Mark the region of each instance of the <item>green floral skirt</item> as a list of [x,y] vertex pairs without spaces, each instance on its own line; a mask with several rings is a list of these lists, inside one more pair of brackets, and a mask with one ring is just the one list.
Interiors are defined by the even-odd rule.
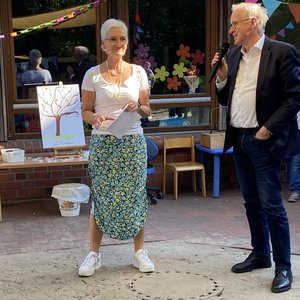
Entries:
[[92,207],[92,212],[97,224],[103,233],[114,239],[123,240],[131,238],[137,235],[143,227],[147,216],[148,204],[146,194],[147,166],[147,158],[145,137],[142,135],[135,135],[125,136],[119,139],[110,135],[92,135],[91,140],[89,162],[88,169],[92,179],[91,191]]

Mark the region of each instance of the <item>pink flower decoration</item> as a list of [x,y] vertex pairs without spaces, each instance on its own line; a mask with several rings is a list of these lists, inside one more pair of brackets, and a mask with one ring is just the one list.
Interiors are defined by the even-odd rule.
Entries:
[[203,64],[204,62],[205,55],[203,52],[202,54],[200,50],[196,50],[196,52],[191,54],[191,56],[193,60],[192,59],[192,64],[198,64],[196,63]]

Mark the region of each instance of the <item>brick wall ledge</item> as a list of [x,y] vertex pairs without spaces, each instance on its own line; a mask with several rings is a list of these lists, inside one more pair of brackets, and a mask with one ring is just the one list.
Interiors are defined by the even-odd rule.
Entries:
[[[47,149],[43,149],[42,144],[42,140],[40,139],[36,139],[32,140],[28,139],[29,140],[12,140],[5,142],[0,142],[0,146],[2,146],[7,149],[8,148],[17,148],[25,150],[25,154],[38,153],[40,154],[45,153],[46,156],[48,152],[49,153],[53,153],[53,149],[51,148]],[[183,132],[184,133],[162,134],[156,134],[158,135],[149,134],[145,135],[150,138],[157,144],[159,149],[163,149],[163,138],[175,137],[180,137],[189,136],[193,135],[195,144],[200,142],[200,132],[195,132],[191,133]],[[90,137],[86,137],[86,144],[83,148],[83,150],[88,150],[90,143]]]

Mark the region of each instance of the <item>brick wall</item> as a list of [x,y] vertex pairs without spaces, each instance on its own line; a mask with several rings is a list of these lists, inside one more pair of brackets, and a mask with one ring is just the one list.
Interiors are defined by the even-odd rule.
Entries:
[[[87,171],[87,165],[71,165],[60,167],[28,168],[13,170],[0,170],[0,193],[3,203],[10,201],[29,201],[37,199],[51,199],[52,187],[57,184],[74,182],[90,185],[91,180]],[[150,138],[156,142],[160,150],[157,158],[152,162],[156,169],[156,174],[149,175],[148,185],[162,189],[162,165],[163,161],[162,152],[163,136],[150,136]],[[236,186],[235,173],[233,165],[232,155],[223,155],[221,162],[221,188],[231,187]],[[42,149],[41,141],[16,141],[5,143],[0,143],[7,148],[19,148],[24,149],[26,154],[31,153],[35,153],[48,152]],[[185,172],[179,174],[179,192],[188,192],[192,190],[191,173]],[[206,155],[206,182],[208,195],[210,195],[212,188],[212,177],[213,163],[211,155]],[[181,159],[183,160],[188,157],[184,149],[173,151],[172,156],[173,160]],[[171,173],[167,173],[167,192],[173,193],[173,177]],[[195,143],[199,143],[199,134],[195,136]],[[86,150],[89,145],[89,141],[87,138],[86,145]]]

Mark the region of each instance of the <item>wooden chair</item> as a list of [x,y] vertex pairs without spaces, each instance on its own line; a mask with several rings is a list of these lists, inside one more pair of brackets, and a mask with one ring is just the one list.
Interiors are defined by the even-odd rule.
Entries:
[[[205,169],[203,164],[195,162],[195,155],[194,142],[193,136],[188,137],[172,138],[164,138],[163,157],[163,193],[166,194],[166,174],[168,169],[174,173],[173,185],[174,183],[174,196],[175,200],[178,199],[178,173],[186,171],[192,171],[193,189],[194,193],[197,191],[196,180],[196,172],[198,169],[201,173],[202,187],[202,193],[203,197],[207,197],[206,196]],[[186,161],[176,162],[169,162],[167,156],[168,150],[173,149],[179,149],[181,148],[185,148],[189,150],[190,160]]]

